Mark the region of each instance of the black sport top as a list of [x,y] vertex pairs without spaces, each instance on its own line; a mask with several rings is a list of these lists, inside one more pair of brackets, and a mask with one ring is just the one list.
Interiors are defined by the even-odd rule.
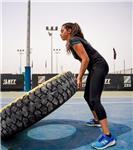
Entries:
[[74,37],[72,38],[71,38],[69,42],[70,42],[70,48],[73,55],[75,59],[79,59],[77,60],[81,61],[81,58],[80,58],[72,47],[74,44],[82,43],[86,51],[86,53],[87,53],[90,60],[89,64],[87,68],[89,71],[93,66],[103,64],[107,64],[107,63],[103,57],[97,52],[98,51],[94,49],[87,41],[87,40],[84,39],[79,37]]

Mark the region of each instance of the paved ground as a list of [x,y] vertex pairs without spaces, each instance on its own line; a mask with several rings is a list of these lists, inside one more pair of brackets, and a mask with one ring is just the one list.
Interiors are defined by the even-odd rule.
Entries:
[[[131,91],[103,91],[102,96],[103,97],[132,97],[133,96],[133,92]],[[8,98],[13,98],[24,95],[26,93],[24,92],[0,92],[0,97],[5,98],[10,97]],[[74,97],[78,97],[83,96],[83,92],[81,91],[77,92],[76,93],[74,96]]]
[[[82,97],[83,93],[79,92],[62,106],[46,117],[34,125],[18,134],[12,139],[8,141],[1,141],[1,150],[59,150],[93,150],[91,147],[91,143],[99,136],[101,132],[100,128],[89,127],[84,124],[88,119],[92,117],[89,109],[86,103]],[[117,137],[117,145],[107,149],[112,150],[132,150],[133,144],[132,140],[133,138],[133,107],[132,92],[103,92],[102,98],[102,102],[108,114],[109,126],[112,133],[114,135]],[[16,97],[23,95],[25,93],[11,92],[2,92],[0,100],[1,102],[1,107],[2,107],[12,101]]]

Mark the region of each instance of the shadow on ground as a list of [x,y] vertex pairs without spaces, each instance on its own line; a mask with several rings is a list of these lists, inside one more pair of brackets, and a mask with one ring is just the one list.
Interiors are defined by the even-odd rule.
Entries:
[[[93,127],[89,127],[85,125],[85,122],[76,120],[56,120],[50,119],[52,120],[43,120],[39,122],[27,129],[19,133],[11,139],[10,139],[6,141],[1,141],[2,146],[2,150],[69,150],[83,146],[87,145],[93,142],[99,135],[101,133],[100,128]],[[130,131],[131,131],[131,128],[123,124],[109,123],[110,124],[110,128],[113,134],[117,137],[121,135]],[[52,129],[48,127],[53,127],[54,129],[50,130]]]

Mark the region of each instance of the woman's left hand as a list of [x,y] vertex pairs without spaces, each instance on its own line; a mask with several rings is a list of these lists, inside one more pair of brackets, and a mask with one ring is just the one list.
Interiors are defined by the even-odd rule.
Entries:
[[81,79],[78,75],[77,80],[77,85],[78,89],[81,89],[82,87],[82,77]]

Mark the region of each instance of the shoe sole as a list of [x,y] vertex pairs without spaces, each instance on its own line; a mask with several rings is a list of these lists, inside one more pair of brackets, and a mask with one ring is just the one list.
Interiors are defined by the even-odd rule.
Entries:
[[86,126],[93,127],[101,127],[100,123],[99,125],[95,125],[85,124]]
[[116,141],[114,140],[105,146],[101,148],[96,148],[98,147],[92,146],[92,147],[98,150],[102,150],[112,146],[116,145]]

